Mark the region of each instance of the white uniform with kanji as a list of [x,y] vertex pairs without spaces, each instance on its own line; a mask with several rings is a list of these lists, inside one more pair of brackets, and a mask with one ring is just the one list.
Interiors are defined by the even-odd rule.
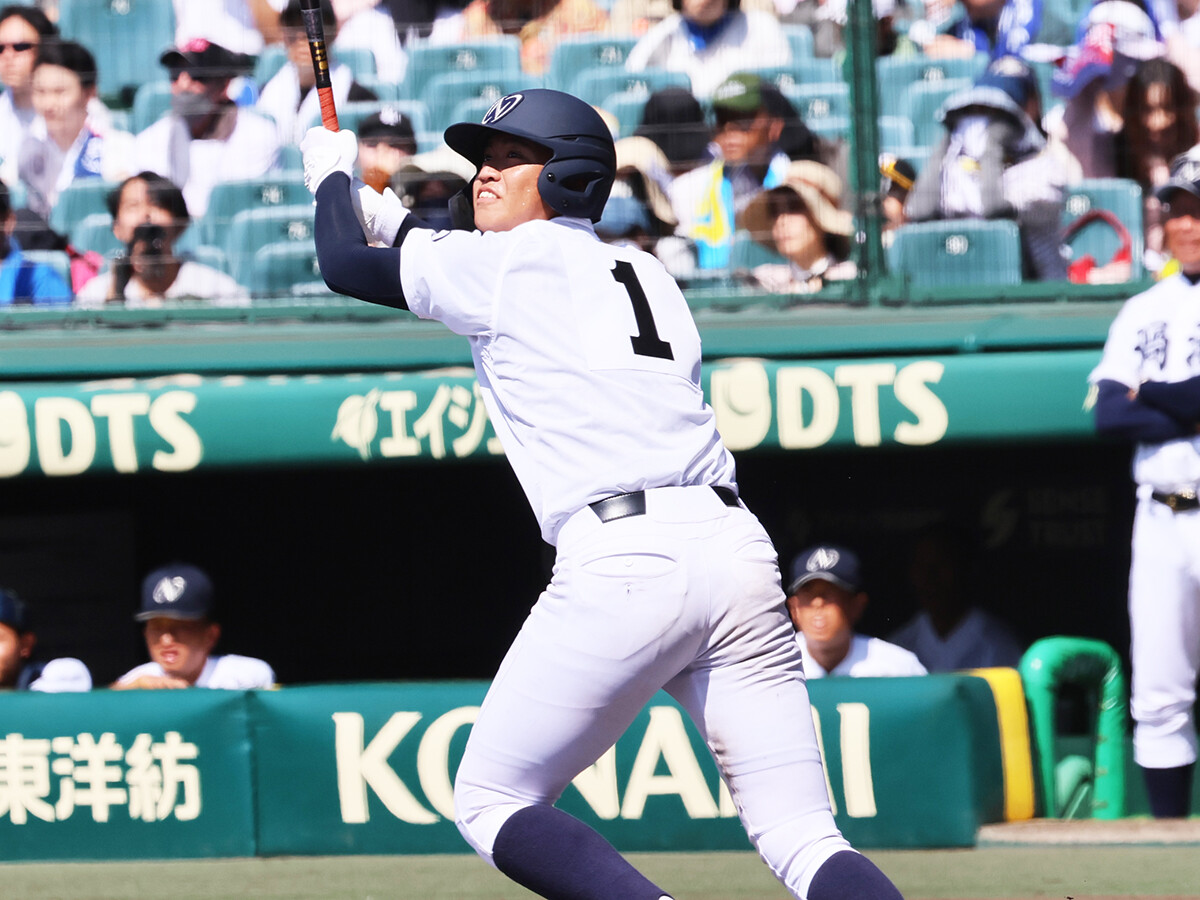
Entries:
[[[735,488],[734,461],[722,442],[700,386],[700,339],[684,297],[662,265],[648,253],[601,243],[587,219],[559,217],[495,233],[409,231],[401,246],[400,276],[409,309],[469,337],[479,383],[491,420],[548,541],[558,547],[554,573],[501,666],[475,724],[456,781],[455,807],[464,836],[487,860],[503,822],[520,807],[555,801],[575,776],[602,756],[661,687],[686,709],[714,752],[749,834],[780,879],[800,898],[823,861],[849,847],[832,820],[800,659],[784,604],[774,548],[757,519],[741,505],[727,505],[712,486]],[[603,522],[588,503],[645,489],[646,513]]]
[[[1138,498],[1133,529],[1129,594],[1135,758],[1140,766],[1159,769],[1188,765],[1197,759],[1197,737],[1193,714],[1197,673],[1200,666],[1200,510],[1175,511],[1151,495],[1185,495],[1200,488],[1200,436],[1191,435],[1156,443],[1137,443],[1132,468]],[[1180,382],[1200,375],[1200,287],[1175,274],[1126,302],[1111,326],[1101,361],[1088,378],[1091,382],[1114,381],[1136,390],[1144,382]]]

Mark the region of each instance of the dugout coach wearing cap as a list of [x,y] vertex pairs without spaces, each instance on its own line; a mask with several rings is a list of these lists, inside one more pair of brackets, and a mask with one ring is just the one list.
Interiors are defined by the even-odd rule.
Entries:
[[273,687],[275,680],[273,669],[263,660],[231,654],[216,655],[212,652],[220,637],[221,627],[214,617],[214,588],[207,574],[193,565],[174,563],[149,573],[143,581],[141,603],[134,620],[143,623],[146,642],[151,661],[136,667],[122,676],[111,686],[115,689],[171,689],[193,687],[240,690]]
[[862,569],[858,556],[849,548],[833,544],[820,544],[807,548],[793,559],[786,603],[804,659],[805,674],[809,679],[835,675],[863,677],[908,676],[926,674],[926,669],[912,652],[878,638],[859,634],[853,630],[868,604],[868,595],[863,589]]
[[35,660],[36,636],[32,628],[28,605],[13,591],[0,586],[0,689],[30,690],[44,692],[78,692],[90,690],[93,684],[88,669],[80,660],[66,657],[42,661]]
[[1173,160],[1169,180],[1155,192],[1163,205],[1165,245],[1175,270],[1147,290],[1126,301],[1110,328],[1100,363],[1088,377],[1093,387],[1095,426],[1099,434],[1134,442],[1132,474],[1137,486],[1128,594],[1131,638],[1131,709],[1134,722],[1134,757],[1143,772],[1151,811],[1155,817],[1183,817],[1189,814],[1197,747],[1195,712],[1197,674],[1200,667],[1200,357],[1196,352],[1196,308],[1200,301],[1200,145]]

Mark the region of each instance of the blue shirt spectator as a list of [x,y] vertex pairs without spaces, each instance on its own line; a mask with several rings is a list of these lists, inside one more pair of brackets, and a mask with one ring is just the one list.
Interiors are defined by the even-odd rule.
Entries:
[[13,235],[16,224],[16,217],[12,209],[7,186],[0,182],[0,292],[0,305],[24,304],[45,305],[71,303],[72,292],[65,280],[51,266],[26,259]]

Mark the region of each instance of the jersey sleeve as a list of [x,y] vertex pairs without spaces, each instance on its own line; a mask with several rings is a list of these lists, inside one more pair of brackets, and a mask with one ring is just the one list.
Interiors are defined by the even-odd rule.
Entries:
[[44,692],[80,692],[89,691],[92,687],[92,679],[89,671],[84,663],[78,659],[65,657],[50,660],[45,664],[39,677],[30,684],[30,690]]
[[1135,301],[1139,298],[1133,298],[1124,305],[1110,326],[1099,364],[1089,373],[1089,383],[1096,385],[1103,381],[1119,382],[1129,388],[1136,388],[1140,382],[1140,356],[1137,349],[1138,341],[1137,331],[1140,324],[1137,320]]

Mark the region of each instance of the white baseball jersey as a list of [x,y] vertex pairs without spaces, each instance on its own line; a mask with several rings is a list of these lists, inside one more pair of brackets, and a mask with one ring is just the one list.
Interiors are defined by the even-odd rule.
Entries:
[[[271,688],[275,683],[275,675],[270,665],[263,660],[232,654],[209,656],[194,686],[201,688],[236,690]],[[158,663],[149,662],[134,668],[118,679],[119,684],[129,683],[142,676],[165,676],[165,671]]]
[[659,260],[640,250],[601,243],[587,220],[559,216],[552,221],[532,221],[500,233],[411,231],[404,237],[400,274],[409,309],[421,317],[440,320],[453,331],[469,337],[478,381],[495,431],[539,521],[544,539],[553,545],[564,521],[590,502],[624,492],[669,485],[734,485],[736,467],[718,434],[712,409],[705,403],[700,385],[700,339],[684,297]]
[[927,670],[912,652],[879,638],[858,634],[853,634],[848,654],[831,671],[825,670],[810,653],[802,632],[797,631],[796,639],[803,655],[805,676],[810,679],[831,676],[876,677],[913,676],[926,674]]
[[1024,649],[1008,627],[996,617],[981,609],[975,608],[970,610],[949,634],[942,637],[934,627],[928,613],[922,612],[890,636],[892,642],[913,652],[929,671],[941,672],[980,667],[1017,666]]
[[[1200,291],[1179,274],[1164,279],[1125,303],[1110,327],[1101,361],[1088,377],[1092,384],[1111,379],[1134,389],[1144,381],[1178,382],[1200,374],[1200,317],[1197,313]],[[1200,484],[1200,435],[1153,444],[1138,444],[1133,458],[1133,477],[1136,482],[1167,493]]]

